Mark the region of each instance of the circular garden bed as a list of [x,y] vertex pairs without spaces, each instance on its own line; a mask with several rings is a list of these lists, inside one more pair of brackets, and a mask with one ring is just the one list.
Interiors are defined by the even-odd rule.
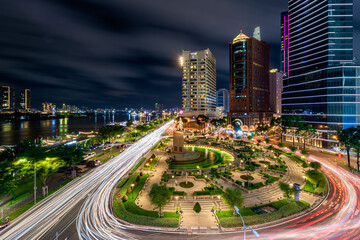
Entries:
[[186,182],[182,182],[178,185],[180,185],[180,187],[185,188],[191,188],[195,185],[191,182],[189,180],[186,184]]

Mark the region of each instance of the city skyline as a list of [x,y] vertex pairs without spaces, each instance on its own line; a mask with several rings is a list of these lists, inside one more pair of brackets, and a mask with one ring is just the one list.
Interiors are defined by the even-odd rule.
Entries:
[[[1,18],[0,29],[3,34],[3,40],[0,46],[2,65],[0,69],[0,84],[18,89],[32,89],[32,106],[39,106],[45,101],[83,105],[91,107],[126,107],[130,101],[135,107],[146,105],[152,106],[156,102],[163,102],[169,105],[163,107],[181,106],[181,93],[177,89],[181,83],[181,75],[177,60],[182,51],[188,49],[204,49],[209,48],[217,59],[218,88],[228,88],[228,40],[234,38],[242,29],[246,32],[251,32],[257,26],[261,27],[262,37],[271,47],[270,68],[280,68],[280,25],[279,14],[287,8],[287,1],[260,1],[255,4],[250,1],[243,1],[219,3],[212,1],[208,2],[204,11],[202,4],[192,4],[192,10],[185,10],[190,2],[184,1],[175,4],[164,1],[153,3],[142,1],[115,3],[105,2],[93,3],[60,1],[51,3],[32,0],[19,5],[13,2],[6,2],[1,9]],[[355,37],[359,35],[359,17],[355,16]],[[199,19],[195,12],[202,12]],[[222,10],[213,12],[213,9]],[[147,9],[146,13],[141,9]]]

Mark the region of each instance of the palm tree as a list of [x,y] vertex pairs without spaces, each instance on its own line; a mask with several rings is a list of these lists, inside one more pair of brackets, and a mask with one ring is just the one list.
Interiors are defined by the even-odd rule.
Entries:
[[[222,193],[222,197],[225,203],[227,203],[230,207],[234,209],[234,206],[236,206],[239,208],[242,206],[243,202],[242,193],[240,189],[233,189],[227,188],[223,194]],[[233,213],[235,217],[236,214],[235,209]]]

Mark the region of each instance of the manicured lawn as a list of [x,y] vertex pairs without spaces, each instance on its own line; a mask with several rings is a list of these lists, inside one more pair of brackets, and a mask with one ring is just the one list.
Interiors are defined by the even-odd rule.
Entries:
[[[206,169],[214,167],[217,167],[222,164],[228,164],[233,159],[231,155],[225,152],[219,150],[207,149],[203,147],[194,147],[195,151],[200,153],[200,157],[199,158],[192,161],[173,161],[170,166],[170,169],[177,169],[181,170],[184,169],[189,170]],[[192,150],[192,147],[186,147],[185,150],[190,151]]]
[[[252,212],[251,208],[245,208],[240,209],[240,212],[243,216],[246,225],[255,225],[277,220],[291,215],[302,211],[310,207],[310,204],[306,202],[301,200],[298,202],[293,202],[287,203],[287,200],[282,200],[268,204],[278,209],[279,210],[274,212],[259,215],[255,214],[248,215]],[[223,211],[217,214],[219,218],[221,226],[227,228],[237,227],[241,227],[243,223],[242,222],[239,216],[234,217],[232,214],[232,211]],[[258,206],[253,208],[259,208]]]
[[[153,170],[155,166],[155,165],[157,162],[159,158],[160,157],[156,157],[151,161],[150,162],[150,158],[144,166],[143,169],[146,170]],[[146,167],[147,163],[149,163],[149,164],[148,168],[147,165]]]
[[312,184],[308,181],[307,180],[305,186],[301,189],[307,192],[314,193],[315,191],[315,190],[313,186],[313,184]]

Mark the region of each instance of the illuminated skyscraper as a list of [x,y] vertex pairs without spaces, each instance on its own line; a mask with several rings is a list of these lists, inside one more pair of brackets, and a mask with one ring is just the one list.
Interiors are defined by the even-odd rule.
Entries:
[[210,50],[204,50],[192,52],[193,51],[183,51],[180,61],[182,68],[182,100],[183,116],[197,116],[201,114],[211,117],[215,117],[216,109],[216,60]]
[[230,57],[230,72],[229,81],[230,103],[230,113],[227,115],[230,121],[238,119],[245,125],[249,127],[254,126],[261,122],[264,123],[269,122],[272,116],[269,104],[269,62],[270,46],[265,42],[260,40],[260,31],[258,28],[254,33],[254,37],[248,37],[242,32],[229,43]]
[[8,86],[1,86],[0,89],[0,110],[4,112],[13,111],[15,111],[15,89]]
[[281,61],[280,66],[280,71],[284,73],[286,75],[288,75],[289,69],[289,45],[290,47],[289,40],[289,14],[288,12],[285,12],[281,13],[281,52],[280,57]]
[[289,20],[289,75],[284,81],[283,102],[283,115],[295,114],[301,115],[306,122],[317,129],[322,143],[317,143],[318,146],[328,147],[335,143],[332,136],[339,130],[360,124],[360,67],[355,65],[353,58],[353,0],[315,0],[311,1],[295,0],[288,0]]
[[223,88],[223,89],[216,90],[218,91],[216,93],[217,105],[215,106],[220,107],[224,107],[224,111],[225,113],[229,112],[229,92],[228,90]]
[[20,110],[23,111],[29,111],[31,107],[31,93],[30,89],[26,89],[20,92]]

